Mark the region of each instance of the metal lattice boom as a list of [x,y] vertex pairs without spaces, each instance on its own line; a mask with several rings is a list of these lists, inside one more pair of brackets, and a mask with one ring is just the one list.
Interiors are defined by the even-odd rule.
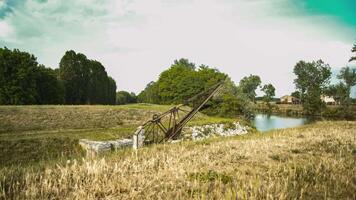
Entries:
[[[161,114],[157,114],[153,115],[152,119],[144,123],[139,129],[144,129],[145,137],[145,143],[159,143],[169,141],[167,140],[177,139],[180,135],[183,128],[197,113],[222,87],[224,82],[221,82],[208,89],[196,95],[188,100],[183,104],[178,105],[173,107],[167,111]],[[191,109],[187,106],[189,103],[193,103],[193,107]]]

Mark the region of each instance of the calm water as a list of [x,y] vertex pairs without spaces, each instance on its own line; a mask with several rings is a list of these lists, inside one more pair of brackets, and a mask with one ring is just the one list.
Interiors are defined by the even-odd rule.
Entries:
[[309,123],[311,121],[305,118],[289,117],[285,117],[273,115],[261,114],[257,114],[253,120],[252,119],[252,123],[256,126],[257,130],[263,132],[275,129],[279,129],[295,127],[305,124]]

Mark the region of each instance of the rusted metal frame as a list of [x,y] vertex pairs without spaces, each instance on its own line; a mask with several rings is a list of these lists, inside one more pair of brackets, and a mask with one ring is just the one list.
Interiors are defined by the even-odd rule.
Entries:
[[171,127],[171,123],[172,117],[172,112],[169,119],[168,131]]
[[180,111],[187,113],[191,112],[190,111],[183,109],[179,108]]
[[157,124],[161,129],[163,132],[167,132],[168,131],[164,125],[163,125],[161,121],[160,120]]
[[152,131],[154,128],[154,124],[152,123],[150,124],[149,124],[147,129],[146,130],[146,134],[147,132],[146,137],[148,138],[149,135],[154,133]]
[[153,124],[152,137],[152,143],[155,143],[155,128],[156,124]]
[[190,113],[185,116],[177,126],[177,127],[172,133],[166,140],[168,140],[174,137],[183,127],[191,118],[195,116],[196,113],[200,110],[202,106],[204,106],[206,102],[210,100],[217,92],[222,86],[222,84],[220,83],[203,102],[199,104],[199,106],[193,109]]
[[[185,105],[182,104],[178,105],[163,113],[159,115],[155,115],[155,117],[144,124],[143,126],[150,124],[146,130],[148,134],[152,133],[153,142],[155,142],[156,134],[158,134],[160,129],[164,134],[165,136],[160,142],[171,139],[181,132],[182,128],[189,122],[206,103],[208,101],[213,97],[222,86],[223,81],[211,87],[212,90],[209,89],[198,94],[188,100],[189,102],[193,99],[197,99],[198,96],[204,95],[202,102],[197,103],[191,111],[187,111],[181,108]],[[167,116],[169,114],[169,122],[168,129],[162,124],[161,119]],[[179,111],[189,113],[182,118],[184,119],[179,120],[180,116],[179,115]],[[207,96],[203,94],[208,94]]]
[[143,124],[142,126],[144,126],[150,123],[156,122],[156,121],[161,119],[167,115],[172,111],[170,110],[168,111],[167,111],[159,115],[158,116],[157,118],[153,119],[150,120]]

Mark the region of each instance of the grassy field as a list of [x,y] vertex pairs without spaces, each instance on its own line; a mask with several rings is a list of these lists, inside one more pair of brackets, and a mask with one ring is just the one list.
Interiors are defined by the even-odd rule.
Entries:
[[[13,106],[0,106],[0,166],[19,165],[24,165],[36,163],[42,161],[46,161],[79,157],[84,155],[78,144],[78,139],[103,140],[110,140],[131,137],[138,126],[147,120],[151,119],[152,115],[156,113],[160,113],[167,110],[172,106],[162,105],[137,104],[116,106]],[[194,125],[225,122],[232,121],[232,119],[219,118],[209,117],[199,113],[188,125]]]
[[159,145],[143,148],[137,151],[125,150],[89,160],[72,161],[62,164],[47,166],[42,169],[23,168],[11,167],[2,169],[0,173],[0,198],[17,199],[186,199],[324,199],[356,199],[356,122],[339,121],[337,122],[319,122],[298,128],[273,131],[263,134],[258,133],[230,138],[215,138],[198,142],[191,141],[173,144]]

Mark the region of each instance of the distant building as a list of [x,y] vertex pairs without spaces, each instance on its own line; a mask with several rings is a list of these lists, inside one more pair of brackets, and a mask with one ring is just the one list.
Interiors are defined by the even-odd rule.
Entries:
[[330,96],[323,95],[320,97],[322,101],[328,105],[337,105],[338,103],[339,102],[335,101],[334,97]]
[[289,95],[284,95],[286,96],[282,96],[280,99],[280,103],[285,104],[299,104],[300,102],[301,101],[297,98]]

